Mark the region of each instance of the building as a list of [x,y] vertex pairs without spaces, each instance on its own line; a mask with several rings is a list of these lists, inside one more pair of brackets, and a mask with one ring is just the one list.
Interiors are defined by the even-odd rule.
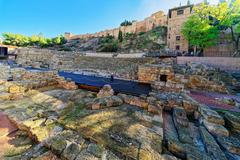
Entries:
[[188,52],[189,50],[189,45],[187,40],[185,39],[181,33],[181,28],[184,22],[186,22],[186,21],[191,14],[192,13],[193,5],[187,5],[185,6],[177,7],[169,10],[168,17],[168,28],[167,41],[167,45],[170,50],[176,50],[182,52]]
[[[136,21],[131,24],[133,25],[125,26],[121,26],[118,28],[103,31],[92,34],[74,35],[70,33],[65,33],[65,38],[69,40],[74,39],[83,38],[102,37],[110,35],[117,38],[120,30],[124,35],[128,33],[132,33],[137,34],[141,32],[146,32],[151,30],[159,26],[167,26],[167,48],[171,51],[177,51],[182,53],[185,52],[191,52],[195,50],[190,47],[188,42],[181,33],[181,29],[183,25],[192,14],[194,5],[191,5],[189,1],[187,5],[173,8],[168,11],[168,15],[165,15],[163,11],[157,12],[146,18],[142,21]],[[230,33],[222,33],[220,37],[216,46],[211,47],[204,49],[204,56],[230,56],[233,51],[233,45],[231,41],[228,37]],[[219,0],[220,3],[226,0]],[[207,3],[207,1],[204,2]]]

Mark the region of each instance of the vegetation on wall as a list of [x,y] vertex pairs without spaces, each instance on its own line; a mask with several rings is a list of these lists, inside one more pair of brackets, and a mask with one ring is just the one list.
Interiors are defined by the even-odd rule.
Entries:
[[182,32],[185,38],[189,41],[190,45],[194,46],[202,50],[203,49],[210,46],[214,46],[217,42],[220,32],[226,32],[227,30],[231,30],[231,36],[232,41],[235,45],[235,51],[234,55],[240,54],[239,44],[240,34],[240,0],[235,0],[229,4],[226,2],[221,3],[218,5],[210,5],[203,3],[199,6],[194,7],[193,15],[185,22],[182,28]]
[[160,26],[148,32],[144,32],[136,34],[132,33],[126,33],[125,35],[120,31],[117,39],[112,36],[108,36],[101,38],[99,42],[99,46],[97,50],[99,52],[112,52],[123,51],[138,50],[142,50],[140,51],[146,50],[150,51],[150,50],[154,51],[158,51],[164,48],[166,44],[165,40],[167,28],[166,27],[162,27]]
[[118,51],[118,47],[119,43],[118,45],[118,40],[116,40],[113,36],[107,35],[109,36],[104,37],[101,39],[100,40],[100,45],[97,50],[99,52],[116,52]]
[[67,42],[63,36],[58,36],[54,38],[47,38],[42,35],[42,34],[30,36],[26,36],[19,34],[7,33],[3,33],[2,35],[4,39],[3,42],[3,44],[8,45],[18,46],[21,47],[34,46],[43,48],[50,47],[56,45],[61,45]]
[[119,25],[121,26],[128,26],[133,25],[131,24],[135,21],[130,21],[126,20]]

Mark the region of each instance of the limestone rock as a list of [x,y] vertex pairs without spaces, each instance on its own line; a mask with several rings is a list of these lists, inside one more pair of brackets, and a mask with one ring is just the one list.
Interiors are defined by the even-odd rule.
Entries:
[[215,111],[204,105],[200,105],[202,106],[199,106],[199,111],[203,117],[205,119],[209,122],[217,124],[224,125],[225,123],[223,118]]
[[228,131],[224,126],[217,124],[212,123],[205,120],[203,120],[203,123],[205,127],[206,127],[209,132],[216,136],[229,136],[229,132]]
[[226,126],[232,131],[238,133],[240,133],[240,117],[238,117],[232,114],[228,113],[227,112],[224,116],[226,120]]
[[44,142],[45,146],[52,149],[53,152],[59,155],[62,153],[67,146],[67,143],[65,139],[59,136],[54,136],[56,137],[52,137],[48,139]]
[[94,155],[90,153],[85,149],[83,150],[82,150],[75,160],[98,160],[100,159],[94,156]]
[[104,85],[102,89],[101,89],[97,95],[98,98],[110,97],[114,95],[114,92],[111,86],[109,85]]
[[191,136],[190,137],[189,122],[187,118],[186,113],[183,108],[174,108],[173,117],[174,122],[178,132],[179,136],[179,138],[180,142],[185,143],[193,144],[193,140]]
[[26,90],[27,89],[23,87],[18,85],[11,85],[10,87],[9,85],[8,92],[14,94],[20,93],[24,93]]
[[200,130],[201,136],[206,147],[207,154],[211,157],[210,158],[214,159],[223,160],[227,160],[227,159],[225,155],[222,151],[212,135],[209,133],[208,132],[202,125],[200,128]]
[[164,154],[163,153],[162,158],[161,160],[177,160],[179,159],[175,157],[170,155]]
[[63,156],[64,158],[69,160],[73,160],[77,157],[81,150],[80,146],[74,142],[70,142],[70,143],[64,150],[62,154],[62,158]]
[[101,158],[102,155],[104,151],[104,149],[100,146],[96,144],[92,143],[88,145],[87,151],[92,154],[99,158]]
[[218,138],[217,136],[217,140],[219,144],[229,152],[235,154],[240,155],[240,140],[238,138],[230,137],[225,137],[219,136]]
[[110,96],[112,97],[96,98],[93,103],[90,103],[91,108],[94,110],[96,110],[106,108],[119,106],[123,104],[123,103],[122,99],[117,96]]

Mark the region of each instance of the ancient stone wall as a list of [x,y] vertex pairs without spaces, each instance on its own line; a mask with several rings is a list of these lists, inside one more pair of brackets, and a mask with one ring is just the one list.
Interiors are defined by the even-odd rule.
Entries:
[[150,31],[156,27],[161,26],[167,26],[167,17],[162,10],[153,14],[149,17],[145,19],[142,21],[133,22],[133,24],[129,26],[122,26],[118,28],[101,31],[96,33],[90,34],[74,35],[70,33],[65,33],[65,38],[69,40],[74,39],[81,39],[97,37],[103,37],[108,35],[113,36],[116,38],[118,37],[119,30],[123,32],[123,34],[132,33],[137,33]]
[[240,58],[234,57],[177,57],[177,63],[180,64],[185,64],[189,62],[196,62],[204,64],[211,66],[216,67],[222,70],[240,71]]
[[138,76],[138,80],[145,83],[149,83],[152,84],[152,88],[155,90],[169,92],[173,92],[177,93],[182,92],[189,89],[204,90],[224,93],[228,93],[228,90],[226,86],[222,81],[214,79],[214,76],[209,76],[209,73],[218,71],[213,68],[207,68],[207,66],[202,65],[198,66],[194,64],[189,66],[190,67],[182,66],[177,66],[169,61],[167,64],[167,62],[156,64],[147,64],[140,66],[139,67]]
[[151,58],[123,58],[101,57],[89,57],[85,56],[81,53],[69,52],[62,52],[50,50],[27,49],[18,49],[17,63],[23,65],[24,67],[31,66],[37,68],[42,67],[46,67],[50,69],[59,70],[67,70],[71,71],[86,70],[93,70],[98,72],[102,72],[108,74],[113,74],[118,77],[126,79],[137,79],[138,66],[148,63],[154,62],[155,60]]

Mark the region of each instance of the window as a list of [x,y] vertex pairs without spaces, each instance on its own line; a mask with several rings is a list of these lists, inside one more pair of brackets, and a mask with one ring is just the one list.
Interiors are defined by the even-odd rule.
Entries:
[[181,40],[181,36],[176,36],[176,41],[180,41]]
[[180,50],[180,46],[178,44],[176,47],[176,50]]
[[170,33],[168,37],[170,39],[171,38]]
[[177,15],[181,15],[184,14],[184,10],[178,10],[177,13]]

